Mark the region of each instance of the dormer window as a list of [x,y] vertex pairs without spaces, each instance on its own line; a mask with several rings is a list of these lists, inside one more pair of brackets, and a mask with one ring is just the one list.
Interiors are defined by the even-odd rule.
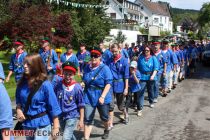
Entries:
[[106,1],[106,5],[109,5],[109,1]]

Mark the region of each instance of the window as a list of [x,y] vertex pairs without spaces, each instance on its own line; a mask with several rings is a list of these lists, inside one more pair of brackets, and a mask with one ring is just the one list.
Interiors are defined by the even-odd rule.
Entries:
[[148,17],[145,17],[145,20],[148,20]]
[[131,13],[130,15],[130,19],[133,19],[133,15]]
[[116,13],[110,13],[110,17],[113,19],[116,19]]
[[129,8],[129,4],[130,3],[126,2],[126,8]]
[[108,2],[107,0],[106,5],[109,5],[109,1]]
[[143,15],[140,15],[140,20],[144,19],[143,18]]
[[167,18],[165,16],[165,23],[167,23]]
[[159,18],[154,18],[154,23],[157,24],[159,23]]
[[145,7],[141,6],[141,10],[144,10],[144,8]]
[[162,23],[162,17],[160,17],[160,23]]

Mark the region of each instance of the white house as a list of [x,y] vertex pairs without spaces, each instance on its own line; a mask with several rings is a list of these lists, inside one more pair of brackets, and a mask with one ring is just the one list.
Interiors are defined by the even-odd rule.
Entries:
[[107,16],[109,16],[113,21],[114,24],[115,22],[115,28],[111,29],[110,34],[112,36],[116,36],[119,30],[120,31],[121,31],[126,35],[127,39],[125,42],[128,43],[136,42],[137,40],[137,35],[141,34],[139,31],[139,25],[141,12],[140,14],[140,6],[132,2],[125,0],[105,0],[104,2],[107,6],[108,7],[106,11]]
[[162,31],[169,31],[171,34],[173,31],[173,24],[168,4],[163,2],[152,2],[148,0],[136,0],[135,3],[139,5],[141,9],[141,13],[144,15],[140,17],[141,25],[139,26],[148,28],[150,26],[158,26],[161,30]]
[[125,41],[128,42],[136,42],[137,40],[137,35],[141,34],[138,29],[141,27],[148,29],[149,29],[150,36],[158,36],[160,35],[160,31],[169,31],[171,34],[173,30],[173,24],[168,4],[163,2],[152,2],[148,0],[137,0],[134,2],[132,2],[128,0],[104,0],[103,4],[106,4],[107,6],[106,14],[112,19],[116,26],[111,30],[110,35],[112,35],[116,36],[116,35],[119,30],[123,30],[123,33],[129,38]]
[[107,15],[108,16],[112,18],[113,22],[119,24],[118,29],[126,30],[130,30],[137,31],[139,30],[139,25],[141,14],[140,10],[141,12],[140,6],[134,3],[127,0],[105,0],[104,2],[108,7],[106,11]]

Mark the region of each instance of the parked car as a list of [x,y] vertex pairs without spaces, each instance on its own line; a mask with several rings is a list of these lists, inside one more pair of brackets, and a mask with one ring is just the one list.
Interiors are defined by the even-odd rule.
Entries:
[[202,63],[205,65],[210,64],[210,44],[207,44],[205,48],[205,50],[202,55]]

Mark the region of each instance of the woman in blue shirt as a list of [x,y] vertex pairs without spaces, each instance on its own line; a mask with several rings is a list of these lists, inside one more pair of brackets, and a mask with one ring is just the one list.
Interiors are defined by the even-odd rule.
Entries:
[[143,54],[139,56],[138,63],[138,70],[140,71],[141,75],[141,88],[142,86],[141,94],[138,101],[140,108],[142,111],[144,104],[144,96],[145,88],[147,87],[148,94],[150,106],[152,109],[154,106],[154,90],[155,80],[157,80],[157,79],[156,75],[159,68],[159,66],[158,61],[156,57],[152,55],[152,51],[150,47],[146,46],[143,51]]
[[59,117],[61,128],[62,133],[63,131],[63,140],[76,140],[75,136],[74,136],[73,132],[75,128],[77,123],[77,119],[80,118],[80,120],[78,124],[78,128],[83,128],[84,122],[83,123],[84,115],[84,103],[83,92],[82,88],[79,83],[77,83],[74,79],[74,75],[76,74],[77,68],[73,63],[69,62],[66,62],[62,64],[63,74],[63,79],[56,83],[55,87],[54,85],[54,90],[57,96],[57,97],[62,113]]
[[96,108],[97,108],[100,115],[100,117],[104,124],[105,128],[104,133],[102,137],[102,139],[107,139],[109,135],[109,129],[108,131],[109,123],[109,104],[111,103],[112,97],[110,90],[112,82],[112,75],[110,70],[109,67],[102,63],[101,62],[102,51],[98,48],[93,48],[91,51],[91,60],[90,64],[86,66],[84,70],[83,81],[85,84],[85,88],[84,92],[85,96],[84,95],[85,103],[85,126],[84,137],[85,139],[89,139],[92,128],[93,122],[94,117]]
[[[24,61],[24,74],[22,78],[18,84],[16,91],[16,102],[17,106],[16,108],[18,121],[23,122],[23,128],[26,130],[32,130],[35,132],[43,132],[45,131],[50,132],[51,130],[51,125],[53,122],[53,130],[52,132],[54,137],[59,131],[59,123],[58,116],[61,112],[60,108],[55,95],[53,88],[51,84],[47,79],[47,73],[45,67],[41,58],[40,55],[36,54],[31,54],[33,55],[27,55]],[[45,140],[49,138],[49,135],[33,135],[35,136],[26,137],[26,140],[32,140],[36,139]],[[32,99],[27,112],[24,111],[28,98],[29,94],[34,90],[36,91],[32,98]]]

